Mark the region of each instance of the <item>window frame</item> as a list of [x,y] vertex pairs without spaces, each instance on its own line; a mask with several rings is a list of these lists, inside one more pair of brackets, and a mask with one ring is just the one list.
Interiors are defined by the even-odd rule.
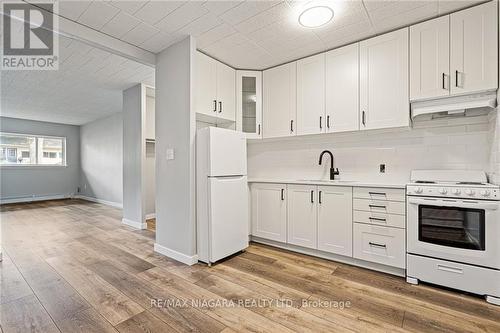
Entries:
[[[0,135],[4,135],[24,137],[33,137],[35,140],[35,153],[33,158],[35,159],[36,163],[22,164],[23,163],[15,164],[0,164],[0,168],[64,168],[68,167],[67,160],[67,136],[55,136],[39,134],[20,133],[8,132],[0,131]],[[39,148],[38,141],[39,138],[46,139],[60,139],[62,142],[62,158],[61,156],[62,164],[38,164],[38,152]],[[7,148],[5,155],[7,159]]]

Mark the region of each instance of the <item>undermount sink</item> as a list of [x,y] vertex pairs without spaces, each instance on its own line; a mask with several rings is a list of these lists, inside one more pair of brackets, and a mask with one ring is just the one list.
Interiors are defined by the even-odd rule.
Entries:
[[355,181],[343,180],[337,180],[319,179],[301,179],[298,181],[315,182],[321,182],[335,184],[344,184],[355,183]]

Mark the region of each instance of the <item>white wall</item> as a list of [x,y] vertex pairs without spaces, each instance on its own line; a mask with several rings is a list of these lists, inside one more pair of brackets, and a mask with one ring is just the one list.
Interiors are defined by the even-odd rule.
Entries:
[[123,118],[121,112],[114,115],[96,120],[80,127],[80,146],[81,168],[80,183],[81,195],[98,199],[121,205],[123,198]]
[[[385,181],[408,182],[411,169],[428,169],[437,168],[490,170],[490,153],[493,142],[489,140],[490,133],[489,116],[416,122],[413,129],[397,129],[355,132],[291,138],[278,140],[250,141],[248,149],[248,166],[249,178],[272,178],[307,179],[328,178],[329,157],[322,166],[318,165],[319,154],[325,149],[331,150],[335,158],[334,165],[340,169],[340,179],[353,180]],[[379,166],[382,162],[386,164],[386,174],[379,173]]]
[[145,142],[142,135],[144,127],[142,111],[145,107],[145,102],[142,97],[145,96],[145,87],[139,84],[128,89],[123,92],[123,186],[123,222],[137,228],[145,228],[145,222],[143,188],[144,183],[142,170],[145,146]]
[[[194,145],[196,124],[194,111],[192,105],[193,60],[195,53],[195,43],[193,37],[189,37],[169,47],[157,55],[156,78],[156,108],[155,112],[156,152],[156,239],[155,250],[187,263],[195,259],[196,248],[195,221],[195,167]],[[174,160],[167,160],[166,153],[168,149],[173,149],[175,156]]]
[[[144,169],[144,179],[145,183],[144,187],[145,201],[145,210],[146,218],[154,216],[155,212],[155,143],[146,143]],[[155,98],[150,96],[146,96],[145,133],[145,138],[150,139],[155,139]]]
[[80,130],[79,126],[52,123],[11,118],[4,117],[0,117],[0,131],[6,132],[26,134],[56,136],[66,137],[66,156],[67,166],[38,166],[16,167],[2,167],[0,174],[0,199],[3,201],[8,200],[21,199],[31,197],[65,197],[72,196],[77,190],[79,184],[80,166]]

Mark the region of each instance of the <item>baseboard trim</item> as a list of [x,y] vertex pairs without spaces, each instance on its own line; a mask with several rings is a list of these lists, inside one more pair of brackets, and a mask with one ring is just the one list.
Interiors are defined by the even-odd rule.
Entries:
[[184,254],[155,243],[154,246],[154,251],[161,254],[190,266],[196,264],[198,261],[198,255],[189,256]]
[[147,225],[148,224],[135,221],[130,220],[125,218],[122,218],[122,223],[128,226],[132,227],[136,229],[146,229],[147,227]]
[[156,213],[149,213],[151,214],[146,214],[145,219],[147,220],[151,219],[156,218]]
[[55,200],[68,199],[74,196],[72,195],[74,194],[55,194],[57,195],[35,196],[28,196],[13,198],[0,199],[0,204],[22,203],[31,202],[42,201]]
[[84,200],[98,203],[122,209],[123,207],[123,205],[121,203],[109,201],[92,197],[83,195],[76,195],[75,198]]

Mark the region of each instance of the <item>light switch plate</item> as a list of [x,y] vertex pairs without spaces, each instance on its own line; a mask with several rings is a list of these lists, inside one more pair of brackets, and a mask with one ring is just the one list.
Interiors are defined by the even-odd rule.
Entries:
[[167,160],[174,160],[175,156],[174,153],[174,149],[170,148],[166,150],[166,156]]

